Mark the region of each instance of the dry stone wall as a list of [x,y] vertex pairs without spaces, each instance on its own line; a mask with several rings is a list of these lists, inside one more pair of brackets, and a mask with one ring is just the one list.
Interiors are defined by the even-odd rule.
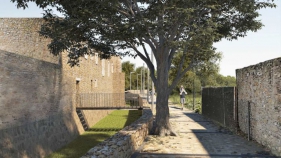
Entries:
[[[44,19],[34,18],[0,18],[0,141],[0,157],[11,157],[15,158],[30,157],[43,157],[62,147],[71,141],[77,136],[84,131],[82,126],[76,113],[76,99],[75,97],[77,93],[124,93],[124,75],[121,71],[121,60],[116,57],[105,61],[104,68],[102,67],[100,59],[96,60],[92,58],[81,58],[80,67],[75,67],[71,68],[67,63],[67,58],[65,53],[58,57],[55,57],[48,52],[47,44],[50,42],[50,39],[41,38],[38,32]],[[89,126],[93,125],[112,111],[94,111],[89,110],[83,112]],[[105,75],[101,74],[103,68],[105,71]]]
[[149,109],[144,109],[143,111],[143,115],[136,121],[129,126],[126,127],[108,139],[104,141],[88,151],[85,155],[80,158],[98,158],[102,157],[111,158],[130,158],[133,153],[140,147],[146,137],[149,133],[149,132],[152,128],[153,118],[152,111]]
[[271,149],[274,154],[281,156],[281,58],[277,58],[272,60],[267,61],[254,65],[240,69],[236,70],[237,81],[238,97],[238,113],[239,127],[244,133],[248,133],[248,122],[250,119],[250,136],[255,140]]

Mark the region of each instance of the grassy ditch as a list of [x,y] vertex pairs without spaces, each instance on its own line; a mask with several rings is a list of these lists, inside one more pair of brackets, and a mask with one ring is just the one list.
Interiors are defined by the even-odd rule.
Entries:
[[110,137],[120,130],[129,125],[135,121],[142,115],[142,111],[138,110],[116,110],[111,113],[93,126],[90,129],[79,136],[73,141],[64,147],[55,152],[47,157],[48,158],[75,158],[83,156],[88,150],[95,146],[99,143]]
[[[196,108],[199,112],[200,114],[201,112],[202,107],[201,104],[201,95],[199,94],[197,94],[195,95],[194,110],[196,110]],[[193,108],[193,96],[194,95],[190,94],[186,96],[186,101],[184,105],[184,107],[192,110]],[[181,106],[180,100],[180,96],[175,94],[174,95],[170,95],[169,100],[171,102],[174,104],[179,105],[177,106]]]

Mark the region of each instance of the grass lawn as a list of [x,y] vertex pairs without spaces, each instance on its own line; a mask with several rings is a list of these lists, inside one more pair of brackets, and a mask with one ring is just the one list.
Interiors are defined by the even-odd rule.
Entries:
[[90,149],[99,143],[110,137],[120,130],[129,125],[135,121],[142,115],[142,111],[138,110],[118,110],[114,111],[104,118],[97,123],[87,131],[83,133],[83,134],[79,136],[73,141],[64,147],[55,152],[47,157],[48,158],[77,158],[82,156]]
[[[184,107],[192,110],[193,108],[193,96],[194,95],[190,94],[186,96],[186,101],[184,105]],[[201,96],[200,94],[196,94],[195,97],[195,102],[194,109],[198,109],[201,114]],[[180,96],[178,95],[177,95],[173,94],[175,95],[170,95],[169,100],[171,102],[174,104],[178,104],[176,105],[181,106],[180,100]]]

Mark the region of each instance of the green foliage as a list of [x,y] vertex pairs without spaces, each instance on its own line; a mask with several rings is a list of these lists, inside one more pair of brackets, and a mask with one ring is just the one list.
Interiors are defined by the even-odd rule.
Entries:
[[[40,7],[46,10],[44,17],[47,21],[42,27],[40,33],[44,36],[53,39],[48,46],[52,54],[58,55],[61,52],[68,51],[69,63],[72,66],[79,64],[79,58],[85,54],[92,54],[95,50],[100,53],[100,57],[105,58],[109,58],[113,55],[124,56],[124,55],[139,56],[146,64],[149,67],[151,74],[150,76],[155,85],[158,94],[157,101],[158,109],[168,105],[167,101],[162,99],[167,97],[177,85],[180,80],[187,72],[200,63],[207,63],[215,54],[215,49],[212,44],[224,38],[231,40],[246,36],[246,33],[250,31],[257,31],[262,27],[262,23],[257,19],[259,15],[257,10],[268,7],[275,7],[274,1],[240,0],[167,0],[165,1],[159,0],[84,0],[80,1],[50,0],[11,0],[18,3],[18,7],[27,7],[27,2],[33,1]],[[168,123],[166,118],[168,114],[167,110],[161,117],[156,116],[157,131],[163,135],[167,134],[166,126]],[[175,68],[177,72],[175,78],[168,84],[169,80],[168,77],[172,62],[178,54],[179,62]],[[46,9],[50,6],[55,7],[66,17],[60,18],[53,14],[51,9]],[[149,54],[150,49],[156,60],[156,66],[151,62]],[[214,83],[215,76],[211,79],[206,81]],[[209,84],[201,82],[202,86]],[[162,90],[162,93],[158,93],[158,90]]]
[[236,78],[232,76],[226,76],[218,75],[217,80],[216,78],[217,83],[221,86],[223,86],[228,87],[226,86],[232,87],[236,86]]
[[[207,0],[147,1],[148,0],[132,1],[124,0],[120,1],[116,0],[102,0],[65,1],[43,0],[12,0],[12,2],[17,2],[17,6],[27,8],[27,2],[35,2],[41,8],[45,9],[44,17],[47,21],[42,27],[40,32],[43,36],[51,38],[52,40],[48,47],[53,54],[57,55],[61,52],[67,50],[69,58],[69,64],[73,66],[79,63],[79,58],[85,54],[91,54],[95,50],[100,53],[100,57],[105,58],[109,58],[113,55],[123,56],[127,55],[138,56],[146,63],[152,73],[151,77],[155,84],[163,87],[167,75],[171,67],[171,63],[177,63],[176,68],[176,75],[170,83],[167,93],[169,93],[175,88],[179,81],[191,68],[195,66],[200,68],[199,72],[203,71],[211,73],[211,71],[216,69],[215,65],[212,61],[218,54],[212,44],[224,38],[231,40],[246,36],[247,31],[256,31],[262,27],[261,23],[257,18],[259,15],[257,10],[268,7],[277,7],[272,1],[251,1],[239,0],[233,1]],[[156,59],[157,63],[157,76],[162,80],[157,80],[155,72],[155,67],[150,60],[147,47],[149,46]],[[201,80],[201,86],[211,85],[215,84],[216,77],[214,76],[205,81]],[[66,17],[60,18],[53,14],[50,6],[55,8]],[[138,47],[143,48],[142,53]],[[161,85],[156,83],[163,81]],[[202,78],[206,78],[203,74]]]
[[[169,63],[175,53],[183,52],[183,59],[188,62],[205,60],[214,50],[212,43],[224,38],[231,40],[246,36],[247,31],[256,31],[261,28],[262,24],[256,19],[259,15],[257,10],[268,7],[275,7],[275,3],[268,1],[252,1],[238,0],[234,1],[208,0],[190,0],[164,1],[148,0],[132,1],[124,0],[120,1],[116,0],[102,0],[65,1],[43,0],[10,0],[16,2],[18,7],[27,8],[27,2],[35,2],[41,8],[45,9],[44,18],[48,21],[43,26],[40,33],[46,37],[50,37],[52,41],[49,46],[52,53],[56,55],[65,50],[69,51],[69,63],[72,65],[78,64],[80,56],[92,53],[92,48],[102,53],[99,55],[104,58],[108,58],[112,55],[126,55],[139,56],[149,65],[150,69],[155,70],[148,57],[147,50],[143,47],[145,53],[141,53],[136,46],[144,46],[146,43],[151,49],[158,61],[162,60],[169,68]],[[64,18],[59,18],[51,12],[50,6],[55,8],[65,16]],[[163,59],[168,57],[171,59]]]
[[[131,75],[131,86],[132,90],[136,90],[138,88],[140,91],[141,87],[141,76],[143,80],[144,89],[148,88],[147,87],[147,75],[148,69],[142,66],[135,69],[134,67],[135,65],[129,61],[127,61],[122,63],[122,72],[126,73],[125,74],[125,88],[126,90],[130,89],[130,73],[133,72]],[[141,74],[142,72],[142,76]]]
[[[204,61],[197,62],[197,64],[193,69],[192,71],[187,71],[176,86],[178,87],[173,90],[172,94],[176,94],[179,93],[179,89],[180,85],[184,85],[184,86],[188,92],[193,92],[193,85],[195,88],[195,93],[200,93],[201,91],[201,87],[211,87],[232,86],[236,86],[236,81],[235,77],[230,76],[226,76],[226,77],[220,74],[219,73],[219,62],[222,58],[221,53],[213,53],[212,56]],[[176,70],[172,68],[169,74],[169,83],[174,80],[175,77],[176,79],[177,72]],[[173,63],[174,67],[177,67],[179,62],[180,58],[176,55],[173,61]],[[187,67],[189,63],[184,63],[182,66]]]
[[90,131],[109,131],[111,130],[118,131],[129,125],[139,118],[142,114],[143,113],[139,110],[117,110],[115,111],[114,111],[104,118],[97,123],[92,127],[91,126]]
[[[135,66],[134,64],[129,62],[130,61],[125,61],[127,62],[123,62],[122,65],[122,72],[126,73],[125,74],[125,90],[131,89],[130,88],[130,73],[133,72],[134,72],[134,68]],[[131,75],[131,80],[134,80],[134,74]]]
[[[194,110],[198,109],[200,114],[202,112],[201,107],[202,107],[201,100],[201,94],[199,93],[195,93],[194,108]],[[186,96],[186,104],[185,102],[184,107],[189,109],[192,110],[193,110],[193,95],[194,94],[190,93]],[[180,98],[179,94],[174,94],[169,96],[169,101],[178,106],[181,107]]]
[[[196,93],[200,93],[201,91],[201,87],[205,86],[207,81],[212,82],[213,80],[213,83],[208,83],[211,85],[216,85],[215,79],[211,79],[217,76],[219,69],[219,62],[217,62],[221,60],[221,53],[217,53],[213,51],[210,51],[209,55],[210,56],[204,59],[206,60],[201,60],[196,62],[196,66],[194,67],[192,71],[187,71],[183,76],[177,85],[177,87],[181,87],[179,86],[183,84],[187,91],[192,92],[194,87],[196,89],[194,89]],[[169,82],[171,83],[177,76],[178,71],[174,68],[173,67],[170,71],[169,78]],[[178,67],[182,56],[177,54],[173,60],[173,63],[174,67]],[[187,62],[186,62],[181,66],[186,67],[191,63]],[[174,89],[173,93],[174,93],[179,91]]]
[[[184,86],[185,90],[189,93],[193,92],[193,88],[194,86],[195,93],[200,93],[201,91],[201,85],[200,78],[198,78],[198,76],[194,75],[196,74],[191,71],[188,71],[182,78],[178,84],[177,88],[174,89],[171,94],[179,94],[179,88],[182,84]],[[170,74],[169,76],[170,78],[174,78],[173,74]]]
[[[136,69],[135,73],[140,75],[138,75],[138,79],[135,80],[135,84],[133,85],[137,85],[138,83],[138,86],[134,88],[136,89],[138,88],[140,91],[141,87],[141,78],[143,81],[143,85],[145,90],[147,87],[147,75],[148,69],[142,66],[137,68]],[[141,74],[142,72],[142,76]]]
[[64,147],[55,152],[47,157],[48,158],[75,158],[83,156],[87,151],[96,145],[115,134],[118,131],[129,125],[138,119],[142,114],[142,112],[138,110],[116,110],[101,120],[92,127],[74,140]]

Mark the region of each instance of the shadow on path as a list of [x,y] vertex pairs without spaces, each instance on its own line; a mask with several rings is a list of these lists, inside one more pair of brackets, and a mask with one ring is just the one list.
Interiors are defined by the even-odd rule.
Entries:
[[274,158],[275,156],[270,155],[270,153],[261,146],[254,142],[248,141],[242,137],[232,133],[228,130],[214,124],[211,120],[206,118],[199,114],[193,112],[186,109],[182,111],[180,108],[174,106],[170,106],[170,121],[172,125],[174,130],[180,135],[177,137],[168,137],[148,136],[139,150],[139,151],[132,155],[132,158],[146,158],[153,157],[162,158],[182,158],[180,157],[189,158],[217,158],[228,158],[226,157],[233,158],[252,158],[256,157],[265,158]]

